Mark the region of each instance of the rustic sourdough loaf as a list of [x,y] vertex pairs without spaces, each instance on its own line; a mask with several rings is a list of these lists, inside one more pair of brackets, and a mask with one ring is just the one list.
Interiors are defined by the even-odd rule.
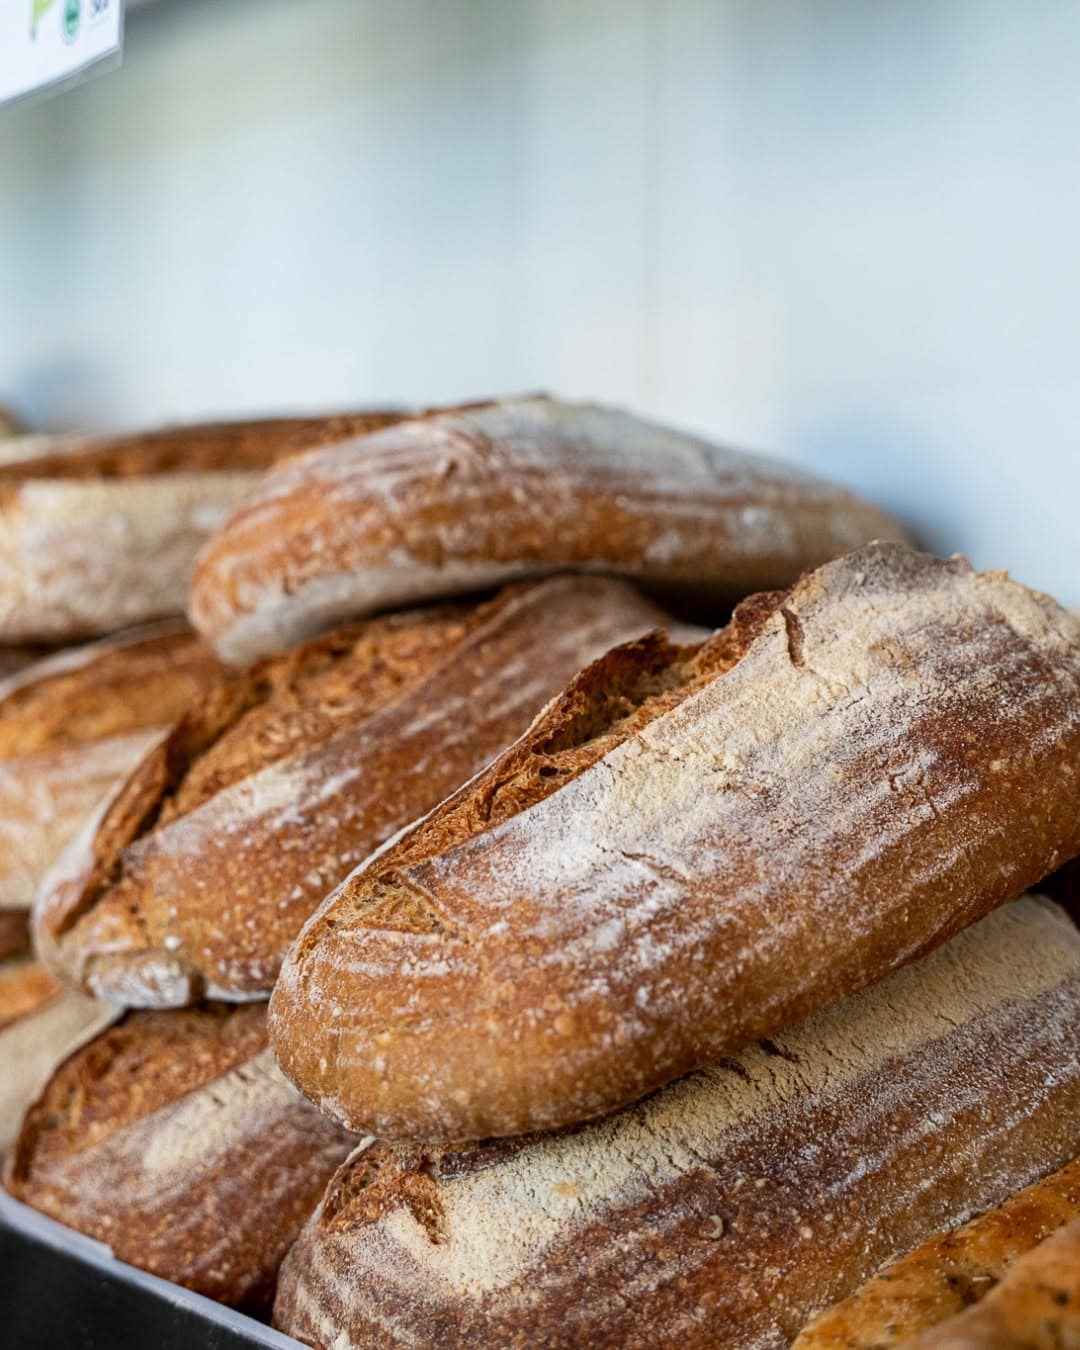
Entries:
[[389,423],[394,414],[373,413],[324,418],[290,418],[200,425],[103,439],[29,438],[0,458],[0,642],[60,642],[115,630],[130,624],[182,612],[197,550],[270,464],[291,454]]
[[376,1145],[361,1149],[343,1166],[283,1267],[275,1311],[276,1324],[310,1345],[338,1350],[394,1345],[574,1347],[767,1349],[786,1346],[816,1307],[851,1290],[884,1261],[1062,1164],[1080,1145],[1080,933],[1049,903],[1024,899],[993,914],[913,966],[797,1026],[723,1059],[611,1117],[563,1132],[442,1151]]
[[[938,1235],[885,1267],[848,1298],[821,1313],[797,1336],[792,1350],[882,1350],[911,1343],[909,1339],[950,1320],[981,1299],[1010,1274],[1014,1264],[1059,1229],[1080,1220],[1080,1160],[1074,1159],[1058,1172],[1008,1198],[1004,1203],[953,1231]],[[1080,1317],[1080,1288],[1072,1313]]]
[[904,1343],[904,1350],[1080,1350],[1080,1219],[1058,1230],[1033,1250],[1020,1257],[1007,1271],[1000,1284],[976,1305]]
[[480,605],[423,611],[361,622],[225,681],[169,738],[154,748],[96,824],[73,846],[42,893],[34,925],[42,954],[67,980],[99,995],[139,1006],[176,1006],[206,995],[236,1000],[268,994],[288,945],[330,888],[377,846],[455,789],[526,728],[535,713],[579,668],[612,645],[667,621],[665,615],[621,582],[570,575],[519,585]]
[[533,397],[432,413],[332,447],[273,472],[205,547],[189,603],[193,621],[229,660],[241,660],[289,645],[336,620],[431,597],[478,589],[521,576],[566,568],[614,573],[704,597],[736,599],[756,588],[790,583],[801,570],[875,536],[901,538],[896,522],[847,492],[779,463],[732,452],[617,411]]
[[180,621],[167,621],[49,657],[0,682],[0,911],[28,908],[48,868],[100,804],[222,668],[210,652]]
[[268,1309],[280,1260],[318,1200],[335,1169],[357,1142],[313,1109],[283,1080],[266,1048],[264,1005],[230,1008],[219,1003],[170,1013],[132,1013],[77,1051],[58,1069],[27,1116],[9,1163],[6,1185],[17,1198],[110,1246],[119,1258],[229,1304],[260,1313]]
[[999,573],[976,574],[962,558],[944,562],[881,542],[820,568],[785,594],[754,598],[729,627],[697,647],[677,648],[655,636],[609,654],[575,680],[511,749],[328,898],[289,954],[271,1002],[271,1039],[287,1075],[337,1120],[381,1138],[451,1141],[553,1127],[602,1114],[881,977],[1026,888],[1080,849],[1080,621]]
[[6,1151],[18,1132],[25,1111],[52,1070],[83,1039],[105,1026],[115,1015],[115,1010],[61,987],[42,966],[29,959],[0,961],[0,1156]]

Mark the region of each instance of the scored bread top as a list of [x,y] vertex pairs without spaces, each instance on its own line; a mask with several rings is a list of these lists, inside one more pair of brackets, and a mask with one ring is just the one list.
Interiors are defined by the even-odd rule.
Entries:
[[275,1323],[313,1347],[361,1347],[422,1344],[564,1348],[704,1346],[738,1350],[780,1350],[819,1305],[852,1290],[886,1259],[993,1204],[1076,1154],[1080,1137],[1080,935],[1044,901],[1023,900],[998,911],[916,964],[812,1018],[725,1058],[612,1116],[558,1133],[470,1145],[454,1150],[372,1146],[344,1164],[282,1270]]
[[111,1246],[118,1257],[228,1303],[261,1312],[268,1306],[278,1263],[333,1172],[357,1141],[321,1116],[284,1081],[266,1050],[265,1009],[261,1004],[235,1008],[212,1004],[163,1014],[132,1013],[80,1049],[59,1067],[28,1114],[11,1157],[5,1184],[17,1198]]
[[939,1235],[885,1267],[847,1299],[816,1316],[796,1339],[791,1350],[885,1350],[898,1345],[908,1346],[910,1338],[953,1317],[986,1296],[1008,1273],[1018,1260],[1063,1226],[1080,1219],[1080,1159],[1074,1159],[1058,1172],[1008,1198],[1004,1203],[953,1231]]
[[353,1128],[385,1138],[456,1140],[557,1126],[611,1110],[745,1042],[881,977],[1030,885],[1080,848],[1080,624],[1052,602],[994,573],[976,574],[964,560],[941,562],[891,543],[868,546],[805,577],[787,595],[766,597],[693,656],[650,641],[608,656],[577,680],[520,742],[389,851],[370,860],[314,916],[285,963],[271,1003],[271,1038],[285,1070],[312,1099]]
[[453,790],[524,729],[538,708],[575,670],[609,646],[667,620],[663,613],[618,581],[568,576],[508,589],[492,601],[362,622],[224,682],[133,774],[97,824],[68,855],[37,907],[35,926],[41,951],[72,983],[123,1002],[156,1007],[188,1002],[205,992],[232,999],[268,993],[285,949],[328,889],[369,852]]
[[193,585],[189,610],[197,627],[231,660],[242,660],[289,644],[342,617],[497,584],[512,578],[568,568],[615,573],[688,591],[700,603],[792,581],[801,570],[873,537],[902,538],[895,521],[847,492],[775,461],[730,451],[615,410],[530,397],[429,414],[332,447],[273,471],[206,546]]

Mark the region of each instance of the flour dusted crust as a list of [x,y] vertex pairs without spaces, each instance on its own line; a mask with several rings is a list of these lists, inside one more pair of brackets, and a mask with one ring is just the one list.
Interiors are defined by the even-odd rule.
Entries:
[[29,959],[0,961],[0,1157],[6,1152],[19,1130],[26,1109],[55,1067],[84,1039],[106,1026],[116,1015],[113,1008],[63,988],[39,963]]
[[135,1012],[84,1046],[58,1069],[28,1114],[10,1161],[6,1184],[15,1197],[110,1246],[119,1258],[231,1305],[262,1312],[269,1306],[278,1264],[333,1173],[357,1141],[316,1112],[283,1080],[266,1048],[265,1007],[207,1006],[164,1014]]
[[[787,594],[763,598],[696,653],[658,653],[654,642],[609,657],[584,674],[515,747],[393,849],[360,869],[315,915],[285,962],[271,1005],[271,1037],[285,1071],[313,1100],[350,1127],[384,1138],[448,1141],[548,1128],[602,1114],[879,978],[1028,887],[1080,849],[1080,624],[1048,599],[995,574],[879,542],[809,574]],[[613,699],[628,677],[638,668],[640,687]]]
[[368,620],[256,667],[194,710],[173,736],[153,749],[96,823],[69,852],[43,892],[34,920],[40,951],[67,980],[91,992],[132,1005],[161,1007],[188,1003],[201,996],[243,999],[268,995],[286,948],[329,889],[370,852],[466,780],[526,727],[538,708],[582,666],[612,645],[667,621],[665,615],[622,583],[609,579],[568,576],[512,587],[488,603]]
[[734,598],[754,589],[788,583],[803,569],[874,537],[901,538],[899,527],[888,516],[840,489],[768,459],[732,452],[615,410],[533,397],[457,409],[408,420],[361,439],[341,443],[272,473],[209,543],[201,558],[190,599],[193,621],[229,660],[242,660],[289,644],[342,617],[502,583],[511,578],[568,568],[615,573],[696,593]]
[[328,418],[269,419],[261,422],[208,424],[105,439],[31,440],[0,460],[0,642],[64,642],[183,611],[197,550],[274,461],[328,441],[386,424],[393,414],[363,414]]
[[998,911],[911,967],[812,1018],[721,1060],[609,1118],[559,1133],[443,1150],[369,1146],[343,1166],[282,1269],[275,1323],[309,1345],[340,1350],[396,1345],[574,1347],[723,1347],[727,1350],[773,1350],[787,1345],[815,1309],[855,1287],[888,1258],[992,1205],[1075,1155],[1080,1135],[1080,935],[1049,903],[1025,899]]
[[[1032,1251],[1058,1230],[1071,1223],[1080,1224],[1080,1160],[1075,1159],[1059,1171],[1010,1197],[1002,1204],[952,1232],[941,1234],[884,1268],[847,1299],[817,1316],[796,1339],[792,1350],[887,1350],[894,1346],[924,1345],[921,1333],[948,1322],[985,1297]],[[1080,1317],[1080,1288],[1076,1286],[1073,1317]],[[1080,1259],[1078,1255],[1076,1278],[1080,1281]],[[925,1344],[939,1343],[931,1337]]]
[[47,872],[101,803],[126,777],[222,668],[211,653],[182,622],[168,621],[54,655],[20,671],[0,683],[0,911],[29,907]]

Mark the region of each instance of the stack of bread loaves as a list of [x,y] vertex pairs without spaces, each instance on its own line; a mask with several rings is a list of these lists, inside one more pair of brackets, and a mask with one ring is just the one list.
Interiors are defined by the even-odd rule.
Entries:
[[[0,705],[0,746],[36,830],[13,830],[8,906],[32,901],[37,978],[105,1019],[58,1066],[26,1113],[5,1170],[12,1194],[160,1275],[260,1314],[310,1346],[779,1347],[1080,1345],[1080,932],[1052,902],[1023,894],[1080,852],[1080,620],[1004,576],[914,552],[888,516],[818,479],[608,410],[531,397],[416,415],[201,431],[189,441],[200,472],[302,450],[269,470],[201,549],[187,611],[202,640],[170,627],[106,642],[12,680]],[[79,613],[65,637],[173,609],[148,564],[145,593],[110,614],[65,581],[76,554],[98,600],[126,591],[128,527],[19,560],[34,531],[11,527],[11,640],[55,638],[59,613]],[[176,433],[90,454],[60,477],[104,493],[152,447],[158,471],[189,453]]]

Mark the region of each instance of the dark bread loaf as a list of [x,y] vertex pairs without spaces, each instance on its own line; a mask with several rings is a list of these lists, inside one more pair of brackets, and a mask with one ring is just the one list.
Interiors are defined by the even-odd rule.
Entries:
[[28,959],[0,961],[0,1156],[17,1135],[25,1110],[52,1070],[82,1039],[105,1026],[115,1015],[115,1010],[63,988],[40,964]]
[[904,1343],[904,1350],[1080,1350],[1080,1219],[1058,1230],[1011,1266],[998,1286],[973,1307]]
[[197,549],[271,464],[292,454],[389,423],[397,414],[366,413],[325,418],[288,418],[182,427],[109,438],[79,439],[30,438],[0,458],[0,642],[62,642],[106,632],[151,619],[182,613]]
[[837,1006],[701,1071],[606,1119],[555,1134],[441,1150],[375,1145],[359,1151],[342,1168],[282,1268],[274,1322],[307,1344],[333,1350],[401,1345],[646,1350],[780,1350],[816,1308],[851,1291],[886,1260],[1063,1164],[1080,1146],[1080,934],[1046,901],[1023,900],[994,913],[927,957]]
[[618,574],[703,598],[734,600],[757,588],[788,584],[804,569],[874,537],[902,538],[895,521],[847,492],[773,460],[732,452],[615,410],[532,397],[435,412],[329,448],[273,472],[205,547],[197,570],[189,609],[195,624],[229,660],[245,660],[288,645],[342,618],[498,584],[513,578],[569,568]]
[[[882,1350],[911,1343],[910,1339],[957,1316],[1007,1278],[1017,1263],[1057,1230],[1080,1221],[1080,1160],[1075,1159],[1058,1172],[1008,1198],[1002,1204],[953,1231],[940,1234],[882,1269],[850,1297],[819,1314],[796,1338],[792,1350]],[[1072,1313],[1080,1318],[1080,1300],[1077,1296]]]
[[361,622],[222,682],[167,740],[155,746],[98,822],[68,853],[35,910],[38,949],[69,982],[104,997],[139,1006],[183,1005],[205,995],[229,999],[268,994],[288,945],[330,888],[377,846],[441,800],[525,729],[536,712],[579,668],[613,644],[667,621],[664,614],[618,581],[569,575],[511,588],[484,604],[424,611]]
[[5,961],[12,957],[23,955],[30,950],[29,915],[26,909],[0,909],[0,961]]
[[999,573],[976,574],[963,559],[941,562],[898,545],[873,544],[808,575],[787,594],[759,597],[740,609],[732,626],[692,649],[653,637],[607,655],[550,705],[519,743],[331,895],[290,952],[271,1002],[271,1040],[286,1074],[337,1120],[380,1138],[443,1142],[549,1128],[600,1115],[880,978],[1025,889],[1080,849],[1080,621]]
[[48,869],[108,795],[223,668],[208,650],[180,621],[169,621],[54,655],[0,682],[0,910],[27,909]]
[[321,1195],[330,1176],[357,1141],[319,1114],[281,1078],[266,1048],[264,1005],[208,1005],[172,1013],[132,1013],[77,1051],[58,1069],[28,1114],[9,1162],[6,1184],[11,1194],[54,1218],[109,1245],[119,1258],[228,1304],[259,1313],[268,1309],[280,1260]]

